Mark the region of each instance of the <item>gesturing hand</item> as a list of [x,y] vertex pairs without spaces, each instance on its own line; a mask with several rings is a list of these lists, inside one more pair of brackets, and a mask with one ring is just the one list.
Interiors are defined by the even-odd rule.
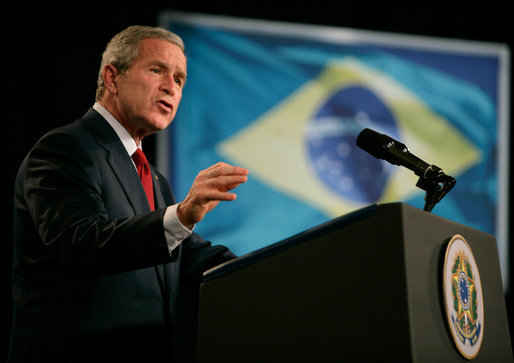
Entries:
[[179,205],[177,211],[177,215],[182,224],[189,228],[203,219],[206,213],[213,209],[220,201],[231,201],[236,199],[236,194],[227,192],[247,181],[248,169],[230,165],[226,163],[220,162],[200,172],[195,179],[186,197]]

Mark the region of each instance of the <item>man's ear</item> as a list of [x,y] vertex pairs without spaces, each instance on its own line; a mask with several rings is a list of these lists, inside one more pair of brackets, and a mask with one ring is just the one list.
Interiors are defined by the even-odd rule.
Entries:
[[106,64],[108,65],[105,65],[102,71],[102,75],[104,84],[107,91],[114,95],[118,95],[118,91],[116,82],[116,78],[119,73],[118,72],[116,68],[111,64]]

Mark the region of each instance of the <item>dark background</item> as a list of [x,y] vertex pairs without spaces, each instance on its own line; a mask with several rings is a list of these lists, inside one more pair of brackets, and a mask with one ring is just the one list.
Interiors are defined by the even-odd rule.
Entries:
[[[136,1],[130,4],[121,2],[99,3],[93,2],[32,4],[23,2],[0,5],[2,20],[2,97],[3,123],[7,135],[3,146],[9,149],[8,168],[8,184],[4,204],[6,219],[5,236],[2,243],[1,256],[3,305],[1,312],[0,327],[4,336],[0,342],[0,354],[4,355],[7,350],[12,308],[10,284],[12,261],[12,192],[15,173],[24,156],[35,141],[47,131],[81,117],[94,101],[98,68],[105,45],[112,36],[129,25],[157,25],[158,13],[166,9],[301,23],[328,25],[340,27],[500,43],[507,43],[512,50],[512,12],[509,1],[417,1],[401,2],[364,0],[344,1],[258,1],[254,2],[234,1],[191,2],[159,1]],[[513,326],[512,300],[514,276],[511,265],[510,279],[511,286],[506,298],[512,336]],[[151,162],[154,156],[154,141],[152,137],[144,143]],[[514,265],[513,254],[511,250],[510,261]]]

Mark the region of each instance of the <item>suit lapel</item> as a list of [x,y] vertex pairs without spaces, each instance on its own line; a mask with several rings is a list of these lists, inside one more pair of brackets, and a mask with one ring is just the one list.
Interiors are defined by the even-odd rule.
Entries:
[[112,149],[108,156],[108,161],[113,171],[119,180],[121,185],[134,209],[136,215],[150,212],[150,207],[145,193],[138,175],[136,169],[133,167],[131,158],[129,157],[120,141],[121,149],[117,147]]
[[143,188],[136,170],[130,157],[116,133],[103,117],[94,110],[90,109],[83,118],[87,125],[92,131],[99,145],[105,149],[107,154],[107,161],[111,168],[126,196],[133,208],[136,215],[150,212],[150,207]]
[[150,165],[152,177],[154,192],[154,196],[155,208],[157,209],[159,208],[163,208],[167,206],[163,196],[162,190],[161,190],[159,177],[152,165]]

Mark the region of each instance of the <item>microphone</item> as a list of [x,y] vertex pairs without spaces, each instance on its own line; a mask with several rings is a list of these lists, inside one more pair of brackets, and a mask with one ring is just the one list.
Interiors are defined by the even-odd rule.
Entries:
[[444,174],[441,168],[434,165],[430,165],[411,153],[405,145],[384,134],[379,133],[367,128],[360,132],[357,139],[357,145],[361,148],[377,158],[385,160],[392,164],[406,167],[411,170],[420,177],[416,185],[427,192],[425,198],[425,205],[424,210],[430,212],[435,205],[455,186],[456,180],[452,177]]
[[408,148],[402,143],[384,134],[379,133],[373,130],[367,128],[361,131],[357,139],[357,146],[358,146],[376,158],[385,160],[392,164],[406,167],[411,170],[417,175],[421,177],[426,177],[427,172],[430,171],[432,166],[422,160],[409,152]]

